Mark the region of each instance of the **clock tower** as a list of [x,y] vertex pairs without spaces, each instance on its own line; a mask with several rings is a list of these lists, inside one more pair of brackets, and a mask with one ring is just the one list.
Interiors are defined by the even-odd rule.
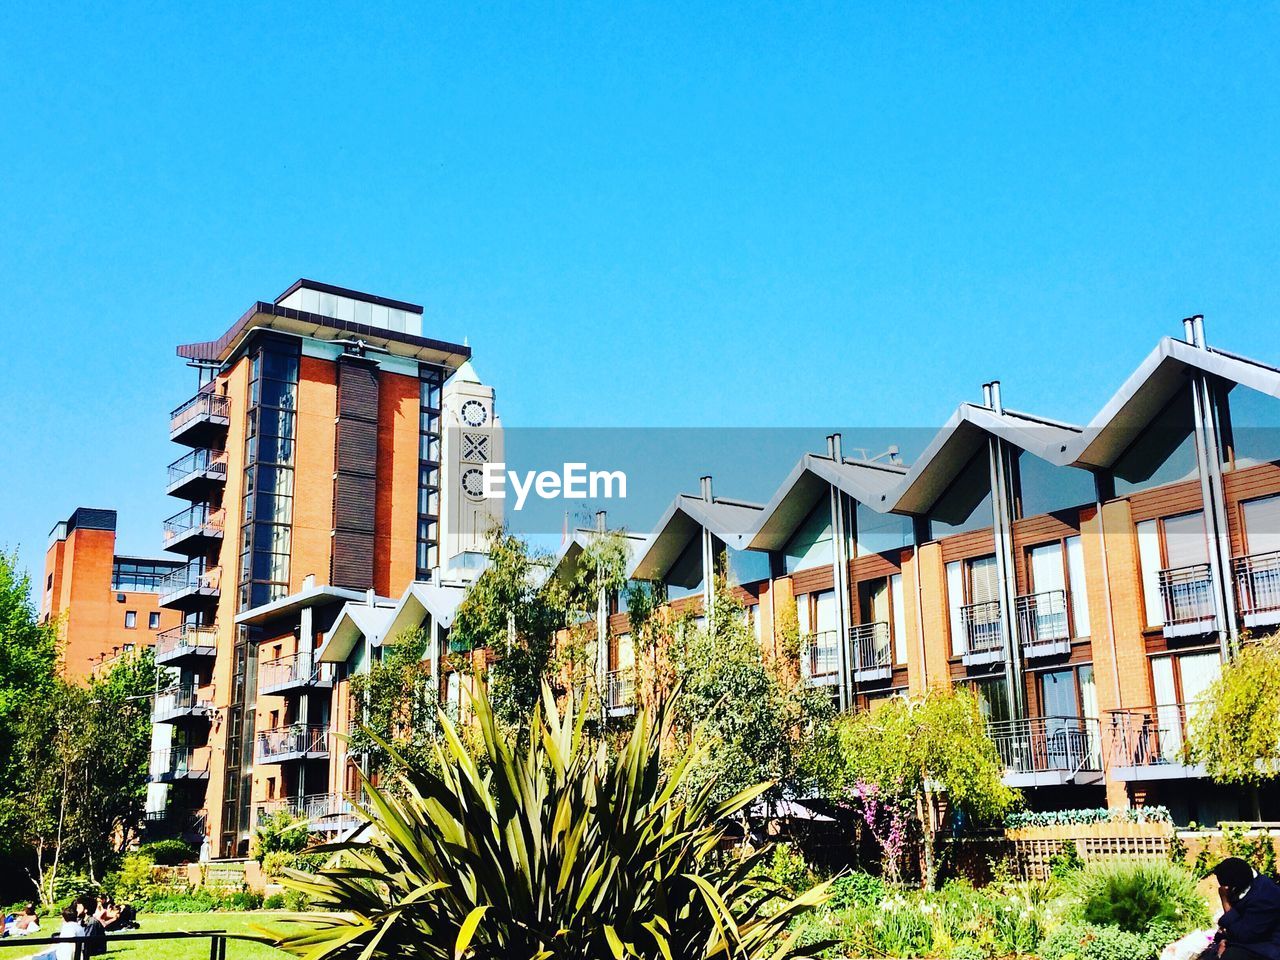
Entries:
[[443,395],[442,487],[447,491],[441,517],[441,564],[444,569],[471,567],[467,557],[459,555],[487,553],[490,531],[503,523],[503,500],[484,498],[484,467],[486,463],[503,461],[503,438],[501,424],[496,412],[493,387],[482,383],[468,359],[445,384]]

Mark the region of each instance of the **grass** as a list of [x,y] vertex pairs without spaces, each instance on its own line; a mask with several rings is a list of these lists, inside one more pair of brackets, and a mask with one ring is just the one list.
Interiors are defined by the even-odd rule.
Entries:
[[[215,930],[233,934],[263,934],[281,936],[298,929],[298,925],[284,921],[281,914],[268,911],[163,914],[139,914],[140,933],[179,932]],[[206,960],[209,956],[210,940],[202,938],[183,940],[141,940],[129,943],[129,933],[112,934],[108,939],[108,960]],[[226,960],[281,960],[288,955],[264,944],[238,940],[227,940]]]

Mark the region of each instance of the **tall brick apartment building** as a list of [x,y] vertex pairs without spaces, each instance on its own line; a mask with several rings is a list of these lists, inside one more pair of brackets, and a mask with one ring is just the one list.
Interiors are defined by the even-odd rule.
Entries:
[[272,302],[256,302],[216,340],[180,346],[177,354],[197,371],[197,390],[170,415],[170,438],[184,450],[168,468],[167,492],[187,504],[164,524],[165,547],[186,559],[159,587],[160,607],[181,614],[181,624],[157,637],[157,656],[174,680],[157,694],[150,812],[181,828],[208,835],[214,855],[233,856],[245,852],[255,813],[285,798],[305,798],[314,817],[341,812],[344,772],[330,768],[332,675],[313,656],[346,601],[399,597],[414,581],[425,581],[456,564],[468,569],[500,512],[479,497],[478,468],[485,458],[501,458],[501,439],[492,390],[478,381],[466,346],[424,336],[421,306],[301,279]]
[[179,565],[174,560],[119,555],[115,552],[117,519],[115,510],[79,507],[67,519],[54,524],[46,554],[40,597],[40,613],[43,620],[59,620],[62,674],[71,680],[85,680],[101,666],[136,649],[152,646],[158,633],[177,624],[180,616],[158,605],[159,584]]

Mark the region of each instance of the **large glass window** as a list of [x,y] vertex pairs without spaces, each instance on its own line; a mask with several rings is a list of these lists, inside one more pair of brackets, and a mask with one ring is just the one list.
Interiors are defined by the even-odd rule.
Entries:
[[250,406],[246,413],[245,466],[238,598],[240,610],[255,607],[287,595],[289,585],[294,455],[299,364],[297,343],[272,339],[264,341],[250,360]]
[[444,372],[440,367],[423,364],[419,367],[420,386],[420,413],[418,519],[416,547],[416,573],[419,580],[429,579],[434,568],[440,565],[439,548],[439,519],[441,436],[441,401]]
[[1018,495],[1020,503],[1020,516],[1027,517],[1060,511],[1094,502],[1095,493],[1092,475],[1088,472],[1077,468],[1057,466],[1025,451],[1018,451],[1017,460]]
[[983,449],[976,453],[939,498],[929,514],[930,536],[936,540],[954,534],[993,526],[989,461],[987,451]]
[[1227,404],[1236,469],[1280,460],[1280,400],[1243,386],[1237,386],[1230,392]]
[[893,553],[911,545],[913,541],[912,522],[911,517],[888,513],[880,513],[859,502],[855,502],[855,523],[856,551],[858,556]]
[[1181,390],[1142,432],[1116,462],[1113,468],[1116,494],[1122,496],[1162,485],[1195,478],[1197,469],[1194,438],[1194,415],[1190,387]]
[[785,546],[783,550],[784,568],[787,575],[800,570],[832,564],[834,557],[830,505],[824,497],[820,499]]

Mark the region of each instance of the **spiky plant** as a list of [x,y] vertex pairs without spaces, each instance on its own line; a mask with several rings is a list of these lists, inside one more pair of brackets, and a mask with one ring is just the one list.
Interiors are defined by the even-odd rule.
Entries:
[[437,765],[402,769],[397,791],[381,790],[367,783],[366,839],[331,845],[342,854],[319,875],[292,874],[286,882],[310,895],[323,912],[304,915],[311,928],[277,944],[309,960],[367,960],[378,957],[496,960],[633,957],[673,960],[782,960],[800,955],[788,926],[827,896],[825,883],[792,900],[752,870],[767,851],[741,857],[721,852],[726,822],[769,787],[763,783],[719,804],[711,803],[711,783],[690,796],[682,788],[691,753],[664,768],[662,752],[668,721],[667,711],[640,712],[624,749],[612,760],[603,744],[584,735],[585,711],[570,698],[562,714],[546,689],[521,744],[513,744],[496,722],[483,694],[474,699],[481,746],[481,763],[464,748],[456,728],[443,716]]

